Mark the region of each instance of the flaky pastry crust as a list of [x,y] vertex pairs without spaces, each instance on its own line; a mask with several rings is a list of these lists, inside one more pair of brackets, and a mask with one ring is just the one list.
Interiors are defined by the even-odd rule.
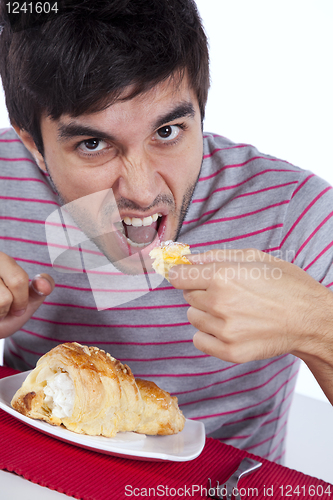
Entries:
[[[34,419],[40,419],[54,425],[63,425],[68,429],[77,433],[110,437],[114,437],[117,432],[128,431],[154,435],[160,434],[164,435],[177,433],[183,429],[186,420],[178,407],[177,398],[164,391],[152,382],[135,379],[130,368],[103,351],[95,347],[87,347],[74,342],[59,345],[40,358],[35,368],[28,376],[13,398],[11,404],[14,409],[27,416]],[[47,384],[57,373],[67,373],[74,384],[74,400],[71,415],[60,418],[54,415],[44,391]]]

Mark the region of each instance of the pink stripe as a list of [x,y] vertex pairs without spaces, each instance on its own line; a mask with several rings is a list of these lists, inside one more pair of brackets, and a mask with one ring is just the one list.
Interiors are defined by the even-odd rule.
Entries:
[[301,246],[295,255],[296,256],[292,259],[291,263],[293,263],[299,254],[303,249],[309,242],[313,237],[326,222],[333,216],[333,212],[331,212],[321,223],[321,224],[317,226],[317,227],[305,241]]
[[237,440],[246,439],[252,436],[251,434],[247,435],[239,435],[230,437],[222,437],[216,438],[221,442],[226,442],[230,444],[231,441]]
[[0,161],[25,161],[33,163],[35,165],[37,164],[32,160],[28,158],[10,158],[0,157]]
[[1,132],[0,136],[4,135],[11,130],[13,130],[11,128],[7,128],[5,129]]
[[[284,201],[271,205],[262,208],[254,211],[239,215],[231,217],[227,217],[218,219],[210,220],[203,222],[202,225],[229,221],[238,219],[253,215],[264,211],[273,208],[289,203],[289,200],[284,200]],[[193,223],[198,221],[206,215],[215,211],[211,211],[202,215],[200,218],[194,219],[190,221],[184,221],[183,223],[184,225]]]
[[304,268],[304,271],[306,271],[327,251],[333,246],[333,241],[321,252],[320,253],[309,265]]
[[241,198],[242,197],[249,196],[260,193],[275,189],[280,189],[278,188],[283,187],[294,184],[298,184],[298,181],[293,181],[291,182],[290,182],[273,186],[267,187],[259,190],[241,194],[234,197],[233,199]]
[[312,174],[308,176],[295,190],[291,198],[293,198],[297,193],[308,181],[309,180],[316,175]]
[[203,155],[203,159],[209,158],[211,157],[218,152],[232,149],[238,149],[242,148],[251,147],[250,145],[246,144],[237,144],[237,145],[221,148],[217,148],[215,149],[211,152],[209,154]]
[[260,230],[234,237],[221,240],[219,240],[207,242],[191,245],[191,248],[193,248],[211,245],[215,245],[232,241],[234,241],[245,238],[275,229],[279,227],[283,227],[283,224],[276,224],[278,225],[271,226]]
[[[67,285],[60,284],[56,284],[57,287],[62,288],[77,290],[86,291],[91,291],[91,288],[76,287]],[[154,289],[150,292],[154,292],[167,290],[171,290],[175,289],[171,286],[167,287],[163,287]],[[17,258],[16,260],[18,260]],[[51,267],[51,264],[50,265]]]
[[[291,405],[292,401],[290,401],[290,402],[285,410],[282,414],[275,418],[270,420],[271,421],[266,421],[261,424],[260,427],[267,425],[275,421],[280,421],[282,417],[286,414],[289,409]],[[243,422],[244,420],[253,419],[253,418],[258,419],[259,415],[253,415],[255,416],[248,417],[248,418],[235,421],[228,422],[222,425],[234,425],[237,423]],[[229,437],[231,436],[224,438],[218,438],[219,440],[224,442],[227,441],[231,441],[235,439],[238,439],[238,436]],[[274,412],[276,408],[282,404],[285,400],[284,398],[274,409],[267,413],[263,414],[260,415],[260,417],[264,417]],[[264,442],[268,441],[276,436],[279,433],[277,433],[272,436],[266,440],[262,442],[255,445],[251,446],[251,448],[254,447],[261,445],[259,444],[264,444]],[[247,436],[243,436],[243,438],[251,437],[251,435]],[[289,392],[289,396],[293,391],[293,390]]]
[[[49,248],[50,247],[73,251],[91,255],[104,256],[102,252],[94,250],[87,249],[80,247],[64,245],[53,243],[35,242],[33,243],[43,244],[47,244]],[[118,276],[123,274],[124,273],[118,272],[105,272],[90,270],[85,271],[85,272],[93,274],[107,275]],[[72,268],[65,266],[57,266],[59,265],[55,266],[61,268],[65,269],[78,270],[77,268]],[[147,273],[149,274],[153,274],[152,271],[151,273]],[[27,240],[21,240],[24,241],[29,241]],[[13,238],[9,238],[7,239],[11,239]]]
[[183,403],[182,407],[183,406],[187,406],[189,405],[201,403],[205,401],[220,399],[246,393],[260,389],[266,386],[281,373],[292,366],[295,362],[293,361],[288,365],[287,365],[274,374],[273,376],[260,385],[252,387],[251,388],[224,394],[222,395],[214,396],[197,400],[189,402]]
[[[178,341],[158,342],[141,342],[143,343],[137,342],[126,342],[126,345],[144,346],[157,345],[166,345],[184,343],[192,343],[192,340],[176,340]],[[53,338],[49,337],[21,328],[21,330],[29,335],[49,341],[59,343],[59,338]],[[76,340],[71,339],[67,340],[63,339],[60,341],[63,343],[68,342],[72,342],[77,341],[75,342],[83,343],[89,345],[96,345],[96,340],[90,341],[83,341],[79,338]],[[124,342],[99,341],[98,344],[101,345],[124,345]]]
[[216,414],[199,416],[195,417],[190,417],[194,420],[200,420],[217,417],[226,415],[236,413],[260,406],[260,405],[273,398],[277,395],[279,391],[283,389],[285,385],[289,383],[297,374],[298,370],[276,390],[277,391],[265,399],[259,402],[249,406],[226,412],[223,412]]
[[[153,306],[139,307],[140,306],[134,307],[113,307],[112,310],[114,311],[119,310],[117,311],[138,310],[163,309],[170,308],[175,308],[184,307],[188,308],[188,304],[184,304],[162,305]],[[58,303],[50,302],[45,300],[42,305],[47,305],[61,307],[71,307],[90,310],[96,310],[96,307],[85,306],[74,304]]]
[[[277,431],[272,435],[262,441],[252,445],[246,448],[247,451],[262,445],[269,441],[273,440],[286,426],[287,422],[286,420]],[[273,453],[274,450],[273,450],[269,453]]]
[[[263,458],[266,458],[272,455],[281,445],[284,441],[286,436],[284,435],[279,441],[273,449],[267,454],[263,455]],[[286,421],[284,425],[288,424],[287,423]]]
[[[18,139],[0,139],[0,142],[8,143],[15,142],[20,142],[20,143],[22,142]],[[0,135],[4,135],[2,134],[0,134]]]
[[61,223],[51,222],[47,220],[46,219],[45,224],[46,226],[59,227],[66,229],[69,229],[81,231],[81,229],[76,226],[68,225],[70,224],[65,224],[65,225]]
[[224,426],[238,424],[236,423],[241,423],[248,420],[256,419],[268,416],[270,415],[280,406],[293,394],[294,390],[295,389],[291,389],[285,397],[276,405],[270,411],[259,414],[252,415],[241,419],[230,421],[232,422],[227,422],[223,424]]
[[201,199],[196,199],[192,200],[192,203],[200,203],[208,200],[214,193],[232,189],[236,188],[248,182],[254,178],[263,175],[267,173],[276,172],[297,172],[293,170],[275,169],[268,169],[266,170],[265,170],[255,174],[241,182],[237,184],[229,186],[225,186],[217,189],[211,192],[208,197]]
[[0,176],[0,179],[3,180],[22,181],[26,181],[39,182],[43,184],[45,186],[55,195],[57,194],[56,192],[52,190],[51,186],[46,182],[43,181],[43,180],[35,178],[24,178],[16,177]]
[[25,202],[42,203],[51,204],[55,205],[59,207],[60,205],[57,203],[53,201],[37,199],[30,199],[14,197],[10,197],[0,196],[0,199],[7,200],[20,201]]
[[287,233],[280,245],[280,250],[283,245],[294,229],[298,224],[300,221],[310,209],[322,196],[332,188],[331,186],[330,186],[326,188],[314,198],[310,204],[306,207]]
[[333,282],[332,282],[329,284],[324,286],[328,287],[328,288],[333,286]]
[[[224,170],[232,168],[237,168],[242,167],[248,164],[253,161],[260,159],[265,159],[263,160],[282,163],[288,163],[284,161],[279,159],[270,158],[262,156],[257,156],[252,158],[251,158],[242,163],[237,164],[233,164],[227,165],[210,175],[206,177],[199,178],[199,182],[202,181],[210,179],[218,175]],[[204,156],[203,159],[208,158],[213,155],[217,152],[221,150],[215,149],[211,154],[207,155]],[[285,171],[290,171],[297,172],[297,170],[282,170]],[[272,171],[276,171],[274,170],[269,170]]]
[[[281,420],[284,415],[288,412],[291,406],[292,402],[292,399],[288,404],[283,412],[276,417],[272,419],[266,421],[261,424],[261,427],[273,423],[273,422]],[[285,401],[285,399],[283,399],[281,403]],[[290,394],[294,391],[290,391],[289,394]]]
[[[274,359],[265,365],[257,369],[253,370],[250,371],[243,374],[237,375],[221,381],[215,382],[206,386],[186,391],[178,392],[177,394],[181,395],[199,391],[201,390],[205,390],[211,387],[229,382],[236,379],[251,375],[251,374],[256,373],[265,369],[280,360],[287,356],[287,354],[280,357]],[[225,371],[235,367],[239,366],[238,364],[234,364],[230,366],[223,369],[223,371]]]
[[[53,243],[48,243],[49,248],[50,247],[79,252],[100,256],[101,256],[105,255],[99,251],[91,250],[87,249],[83,249],[80,247],[75,247],[77,246],[71,247],[67,246],[69,245],[64,245]],[[119,272],[120,273],[105,273],[108,274],[123,274]],[[102,274],[104,273],[99,273]]]
[[55,286],[59,288],[63,288],[67,289],[83,291],[88,292],[92,291],[90,287],[87,288],[83,287],[78,287],[72,286],[61,284],[56,284]]
[[12,337],[10,337],[10,340],[17,350],[23,351],[37,356],[41,356],[46,353],[42,352],[38,352],[30,350],[19,345],[14,341]]
[[120,361],[133,364],[135,362],[159,362],[163,360],[173,360],[180,359],[184,360],[189,359],[210,358],[210,355],[203,355],[183,356],[173,356],[157,358],[118,358]]
[[279,250],[279,247],[271,247],[267,249],[263,249],[262,251],[266,253],[269,253],[274,251]]
[[208,372],[196,373],[192,373],[164,374],[149,373],[147,374],[136,374],[136,377],[144,378],[159,377],[194,377],[211,375],[216,373],[220,373],[226,370],[226,368],[222,369],[221,369]]
[[36,241],[23,239],[24,238],[17,238],[0,236],[0,239],[7,241],[17,241],[23,243],[35,244],[36,245],[47,246],[47,243],[45,242]]
[[43,318],[32,316],[31,319],[44,322],[51,324],[65,325],[85,327],[102,328],[158,328],[177,327],[186,326],[191,324],[188,322],[169,324],[142,324],[138,325],[138,324],[133,325],[129,324],[116,325],[106,324],[89,324],[83,323],[61,322],[57,321],[49,320]]
[[30,178],[16,177],[0,176],[0,179],[3,180],[20,181],[28,181],[39,182],[48,187],[50,186],[43,181],[43,180],[35,178]]
[[[137,359],[129,358],[131,359],[121,358],[116,358],[120,361],[127,363],[133,363],[133,361],[141,362],[152,361],[170,360],[181,359],[188,359],[186,358],[192,359],[209,357],[209,355],[201,355],[197,356],[184,357],[180,356],[170,357],[157,358],[141,359]],[[19,346],[12,338],[10,339],[17,349],[39,356],[41,356],[45,353],[36,352]]]
[[44,221],[40,220],[35,220],[25,219],[13,217],[4,216],[6,217],[0,217],[0,220],[6,220],[17,221],[27,223],[29,223],[44,224]]
[[[17,257],[13,256],[13,259],[17,261],[29,263],[41,266],[52,267],[52,264],[48,263],[45,263],[37,261],[30,260]],[[90,288],[89,289],[90,291]]]
[[286,454],[286,450],[284,449],[282,453],[277,457],[274,457],[276,458],[271,461],[273,461],[277,463],[278,463],[281,458]]
[[25,361],[24,358],[15,352],[13,351],[9,348],[10,349],[8,349],[11,354],[16,357],[20,359],[21,360]]
[[[77,289],[87,291],[99,292],[110,293],[118,293],[141,292],[145,292],[149,291],[149,287],[142,289],[121,289],[117,288],[117,289],[95,288],[89,287],[91,288],[80,288],[63,285],[58,285],[56,284],[55,286],[71,289]],[[84,270],[77,268],[72,268],[64,266],[56,265],[52,267],[56,268],[54,269],[63,269],[70,270],[77,273],[78,272],[84,273],[85,272],[88,274],[91,271],[84,271]],[[104,273],[104,274],[117,275],[117,273]],[[5,239],[7,238],[0,237],[0,239]],[[96,272],[98,273],[96,274],[103,274],[103,273]],[[39,243],[41,244],[45,244],[46,246],[46,243]],[[15,258],[15,260],[21,260],[16,258]]]

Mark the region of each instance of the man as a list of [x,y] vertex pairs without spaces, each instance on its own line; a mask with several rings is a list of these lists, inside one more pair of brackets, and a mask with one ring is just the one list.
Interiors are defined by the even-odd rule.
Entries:
[[[10,119],[16,132],[4,131],[1,138],[1,215],[2,219],[0,267],[1,337],[6,337],[5,362],[19,369],[31,369],[42,354],[61,342],[72,341],[102,347],[130,365],[135,375],[152,379],[165,389],[176,395],[186,417],[202,420],[209,435],[278,462],[283,459],[285,426],[300,357],[307,363],[329,398],[333,401],[333,343],[332,190],[324,181],[287,163],[262,154],[247,144],[236,145],[224,138],[201,132],[209,81],[206,39],[192,0],[147,1],[121,0],[114,2],[81,2],[47,22],[13,33],[7,21],[1,36],[1,72]],[[130,272],[127,260],[141,253],[146,264],[149,251],[160,241],[177,239],[191,245],[193,265],[174,268],[169,281],[122,305],[97,312],[87,275],[95,271],[61,274],[51,267],[43,224],[60,205],[74,206],[87,198],[88,202],[73,218],[121,273]],[[92,236],[95,218],[102,213],[106,229],[101,238]],[[113,286],[116,273],[110,275],[110,293],[128,293]],[[116,202],[118,213],[108,197],[110,192]],[[88,201],[98,198],[96,210]]]

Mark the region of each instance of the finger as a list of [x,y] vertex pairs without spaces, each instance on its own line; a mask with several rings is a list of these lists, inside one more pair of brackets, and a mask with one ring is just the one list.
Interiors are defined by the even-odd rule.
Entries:
[[43,301],[45,297],[49,295],[53,290],[55,286],[55,282],[51,276],[45,273],[43,273],[35,276],[31,282],[30,287],[29,294],[30,298],[29,302],[39,301]]
[[253,248],[247,248],[243,249],[218,249],[210,250],[206,252],[198,254],[190,254],[185,257],[193,264],[205,264],[215,262],[259,262],[264,262],[272,260],[272,259],[279,260],[279,259],[257,249]]
[[221,317],[216,317],[206,312],[191,306],[187,311],[187,316],[190,323],[197,329],[203,331],[207,333],[215,336],[219,338],[223,336],[223,330],[226,324],[225,318]]
[[241,363],[243,362],[239,356],[238,358],[233,349],[230,349],[230,346],[214,336],[201,331],[197,331],[193,338],[193,343],[196,348],[201,351],[214,357],[218,358],[227,362],[236,363]]
[[205,265],[181,265],[173,266],[169,271],[169,281],[175,288],[184,290],[187,289],[195,289],[206,290],[208,287],[213,274],[210,263]]
[[[3,289],[2,294],[1,306],[5,306],[6,312],[10,309],[13,314],[23,314],[28,304],[28,293],[29,279],[28,275],[15,261],[15,260],[6,256],[6,258],[2,258],[1,267],[1,278],[4,285],[7,289],[7,294]],[[9,295],[11,295],[9,307],[7,307],[8,305]]]
[[24,314],[18,317],[10,313],[0,321],[0,338],[8,337],[20,329],[31,317],[40,306],[48,295],[51,293],[55,286],[54,281],[48,274],[42,274],[34,277],[29,286],[29,302]]
[[206,290],[188,290],[188,289],[183,291],[183,295],[185,300],[189,305],[194,307],[200,310],[205,311],[207,312],[209,308],[209,304],[207,304],[208,299]]
[[6,286],[2,279],[0,279],[0,320],[2,320],[8,313],[11,306],[13,300],[13,296],[9,290]]

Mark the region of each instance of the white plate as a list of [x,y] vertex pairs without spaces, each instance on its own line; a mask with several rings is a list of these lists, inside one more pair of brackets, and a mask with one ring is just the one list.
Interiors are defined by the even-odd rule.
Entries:
[[77,434],[62,427],[54,426],[42,421],[29,418],[21,414],[12,408],[10,404],[12,397],[30,372],[23,372],[15,375],[0,379],[0,408],[30,426],[53,437],[81,447],[107,454],[141,460],[166,460],[179,462],[193,460],[201,453],[205,443],[205,432],[204,425],[200,422],[187,419],[183,431],[177,434],[168,436],[149,436],[132,433],[118,433],[115,438],[108,438],[101,436],[92,436]]

